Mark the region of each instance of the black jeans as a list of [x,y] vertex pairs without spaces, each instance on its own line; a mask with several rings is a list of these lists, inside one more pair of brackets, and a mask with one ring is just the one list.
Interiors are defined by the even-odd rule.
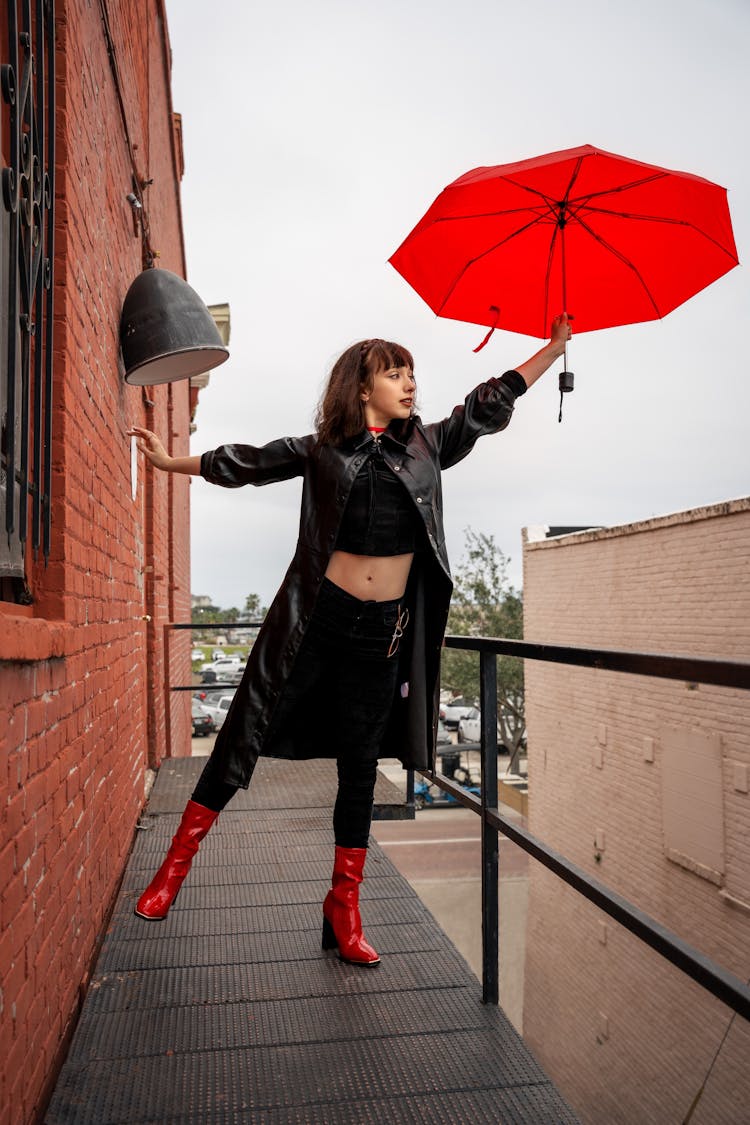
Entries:
[[[328,701],[326,712],[330,726],[331,756],[337,760],[338,789],[333,818],[336,845],[344,847],[367,847],[370,828],[378,756],[396,688],[398,668],[396,653],[405,624],[404,599],[384,602],[360,601],[324,578],[313,615],[277,713],[273,717],[271,731],[303,724],[312,699],[322,696]],[[210,757],[191,799],[204,806],[220,812],[237,790],[221,780]]]

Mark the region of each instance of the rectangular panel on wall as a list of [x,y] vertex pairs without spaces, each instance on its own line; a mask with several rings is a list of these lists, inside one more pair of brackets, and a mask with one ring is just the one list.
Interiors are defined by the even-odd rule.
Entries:
[[717,884],[722,884],[725,867],[721,737],[717,733],[664,725],[660,731],[662,770],[662,807],[665,850],[668,858]]

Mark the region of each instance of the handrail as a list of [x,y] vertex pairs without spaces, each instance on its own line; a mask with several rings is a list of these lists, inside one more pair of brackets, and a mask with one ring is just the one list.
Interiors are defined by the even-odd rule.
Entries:
[[497,809],[497,654],[501,654],[618,671],[750,689],[750,664],[667,654],[646,654],[615,650],[577,649],[570,646],[543,645],[497,638],[475,638],[450,635],[445,638],[446,647],[468,649],[480,652],[481,765],[482,771],[481,800],[444,775],[431,771],[417,771],[465,806],[480,815],[482,824],[483,982],[483,1002],[499,1003],[498,954],[498,831],[508,838],[740,1015],[750,1021],[750,987],[621,896],[604,885],[524,829],[503,817]]
[[449,647],[543,661],[664,678],[670,678],[692,682],[745,689],[750,689],[750,663],[687,655],[656,653],[643,653],[627,650],[600,649],[493,638],[449,635],[445,637],[445,646]]
[[254,628],[260,628],[263,624],[263,620],[255,622],[229,623],[231,622],[220,623],[201,623],[197,622],[179,623],[169,623],[169,628],[173,630],[212,630],[216,632],[223,631],[233,631],[244,630]]
[[[481,817],[482,837],[482,891],[483,1003],[499,1003],[498,953],[499,907],[498,889],[500,832],[742,1017],[750,1021],[750,987],[624,898],[499,812],[497,774],[497,655],[502,655],[654,677],[750,690],[750,663],[679,654],[651,653],[559,645],[495,638],[446,635],[445,647],[480,652],[481,763],[481,799],[474,795],[443,774],[429,769],[416,771]],[[165,629],[217,629],[217,623],[183,623],[166,625]],[[414,803],[414,770],[407,771],[407,802]],[[263,622],[230,624],[232,630],[258,628]],[[171,691],[195,690],[195,685],[168,685]],[[233,686],[217,683],[211,689]]]

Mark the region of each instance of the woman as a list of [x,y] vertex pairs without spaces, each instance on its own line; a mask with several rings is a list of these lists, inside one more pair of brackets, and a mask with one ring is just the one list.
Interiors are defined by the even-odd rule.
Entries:
[[304,477],[298,545],[292,563],[266,617],[227,716],[161,868],[136,905],[136,913],[149,920],[166,917],[200,843],[237,788],[248,786],[259,754],[288,758],[335,757],[339,781],[333,821],[336,848],[332,884],[323,905],[323,948],[338,948],[340,958],[358,965],[376,965],[380,957],[363,936],[357,897],[368,845],[378,756],[398,757],[406,767],[425,768],[432,766],[438,711],[440,654],[452,588],[443,532],[440,472],[466,457],[479,437],[507,426],[516,400],[562,354],[571,331],[566,313],[554,318],[550,342],[519,368],[478,386],[444,421],[425,426],[415,413],[415,385],[412,357],[404,347],[376,338],[349,347],[334,365],[318,411],[316,435],[280,439],[261,447],[227,445],[197,457],[170,458],[154,433],[136,426],[130,431],[154,468],[196,475],[227,488]]

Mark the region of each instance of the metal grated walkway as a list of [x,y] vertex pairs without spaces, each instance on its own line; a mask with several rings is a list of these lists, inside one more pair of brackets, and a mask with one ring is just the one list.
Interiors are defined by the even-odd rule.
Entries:
[[[333,849],[330,812],[335,792],[335,764],[321,761],[294,764],[261,760],[249,791],[239,793],[208,835],[168,919],[150,923],[132,914],[135,901],[161,860],[204,761],[183,758],[163,763],[139,832],[78,1027],[45,1118],[46,1125],[71,1125],[251,1123],[255,1125],[356,1125],[368,1123],[527,1123],[541,1125],[577,1120],[499,1009],[482,1006],[480,985],[417,896],[376,844],[371,846],[361,898],[366,933],[384,959],[378,968],[358,969],[321,950],[321,903],[330,880]],[[397,790],[381,777],[375,799],[382,816],[404,815]]]

